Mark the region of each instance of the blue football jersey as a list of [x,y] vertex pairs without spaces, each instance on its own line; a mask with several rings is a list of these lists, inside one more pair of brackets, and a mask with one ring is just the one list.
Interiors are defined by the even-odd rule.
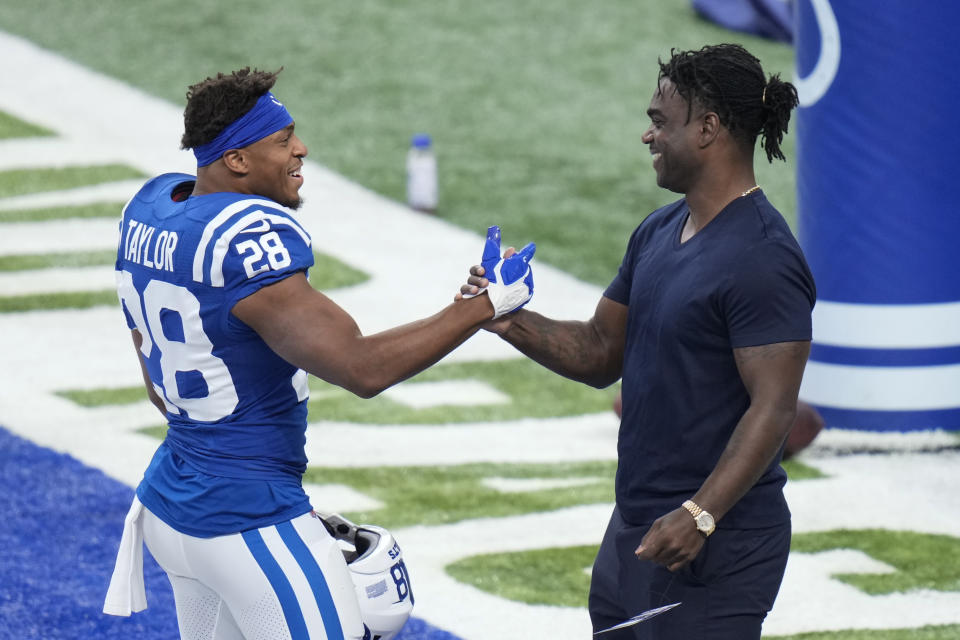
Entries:
[[183,174],[166,174],[149,181],[126,206],[121,220],[116,267],[119,297],[129,327],[144,336],[141,351],[153,387],[165,403],[169,430],[137,490],[142,503],[167,523],[185,533],[202,536],[219,535],[272,524],[309,511],[309,504],[299,482],[306,467],[305,445],[307,375],[275,354],[254,331],[232,315],[231,310],[240,299],[313,265],[311,238],[290,212],[271,200],[233,192],[186,197],[196,178]]

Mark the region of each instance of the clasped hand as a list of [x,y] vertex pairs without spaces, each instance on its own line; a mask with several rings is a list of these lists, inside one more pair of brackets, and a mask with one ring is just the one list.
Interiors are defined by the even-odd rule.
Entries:
[[494,309],[494,319],[517,310],[527,303],[532,297],[534,288],[532,270],[529,264],[537,247],[531,242],[518,252],[509,247],[501,258],[500,227],[495,225],[488,228],[481,264],[471,267],[467,283],[461,286],[461,290],[457,297],[471,297],[486,292]]

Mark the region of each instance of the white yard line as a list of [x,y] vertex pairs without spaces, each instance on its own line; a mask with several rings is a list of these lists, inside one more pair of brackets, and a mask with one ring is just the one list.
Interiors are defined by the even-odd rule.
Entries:
[[[83,408],[52,394],[58,389],[137,385],[140,379],[130,340],[118,308],[0,314],[0,424],[42,445],[65,452],[131,486],[138,482],[157,442],[135,430],[158,423],[160,417],[146,401],[127,407]],[[468,232],[383,198],[315,164],[307,163],[302,218],[319,249],[372,275],[370,282],[330,293],[369,332],[432,313],[451,299],[468,265],[479,255],[486,219]],[[0,142],[0,169],[120,162],[150,173],[193,170],[191,154],[177,150],[183,110],[0,31],[0,77],[17,91],[0,91],[0,109],[55,131],[57,138]],[[442,569],[450,562],[478,553],[599,543],[611,505],[590,505],[551,512],[397,530],[418,592],[415,614],[468,640],[530,637],[563,640],[589,637],[589,623],[584,608],[532,607],[495,597],[454,581]],[[617,420],[609,413],[565,418],[441,426],[375,426],[314,421],[308,431],[308,451],[313,464],[353,466],[615,459]],[[960,479],[960,453],[833,456],[847,436],[825,433],[822,448],[805,451],[803,461],[827,472],[830,478],[788,484],[796,531],[877,527],[956,535],[960,528],[960,506],[952,490]],[[780,599],[766,626],[766,633],[792,633],[814,629],[878,628],[960,623],[960,594],[923,592],[877,597],[851,589],[829,576],[840,568],[872,572],[878,564],[857,552],[792,555]],[[0,255],[114,248],[116,221],[92,219],[0,224]],[[602,291],[548,266],[541,255],[536,261],[537,295],[530,307],[556,317],[585,318],[591,313]],[[138,180],[0,200],[0,210],[124,200],[137,188]],[[88,278],[93,289],[104,286],[106,271],[94,269],[0,276],[0,291],[35,292],[72,289]],[[516,357],[515,351],[486,333],[468,341],[451,358],[475,360]],[[371,498],[336,485],[309,486],[311,494],[345,509],[369,507]],[[531,239],[512,237],[508,220],[501,220],[507,242],[519,244]],[[871,448],[896,438],[877,435]],[[935,442],[954,442],[946,434]]]
[[116,249],[119,217],[115,220],[102,218],[53,220],[38,222],[20,222],[3,224],[0,240],[0,255],[25,254],[36,254],[75,251],[86,251],[108,249]]
[[36,293],[74,292],[115,288],[115,271],[112,266],[92,266],[76,268],[58,268],[4,272],[0,272],[0,295],[18,295]]
[[[129,200],[143,184],[143,180],[124,180],[50,192],[44,192],[8,198],[0,199],[0,211],[21,210],[73,206],[97,203],[113,203],[122,204]],[[111,217],[115,220],[114,224],[119,220],[122,208],[118,206],[115,212]]]
[[[461,464],[486,462],[522,463],[612,460],[616,459],[616,437],[618,426],[617,418],[611,413],[544,419],[530,418],[492,423],[460,423],[449,425],[413,425],[395,426],[365,425],[337,422],[312,422],[308,430],[307,453],[311,462],[323,466],[413,466],[437,464]],[[356,447],[356,442],[364,442],[363,455],[351,459],[342,453]]]
[[118,157],[109,146],[93,145],[81,140],[68,139],[59,135],[55,137],[39,138],[17,138],[0,140],[0,170],[21,169],[42,169],[111,164],[125,164],[125,160]]

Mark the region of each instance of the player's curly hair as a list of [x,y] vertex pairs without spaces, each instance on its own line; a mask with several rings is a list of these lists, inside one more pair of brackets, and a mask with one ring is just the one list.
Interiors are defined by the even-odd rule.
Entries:
[[767,79],[758,59],[741,46],[734,44],[721,44],[704,47],[696,51],[671,51],[671,59],[666,62],[658,60],[660,67],[659,80],[668,79],[675,85],[678,93],[688,103],[688,119],[691,114],[694,102],[718,115],[720,121],[736,139],[752,150],[759,134],[762,138],[763,147],[770,162],[775,158],[786,160],[780,146],[788,127],[791,111],[799,104],[796,88],[790,83],[781,80],[778,73]]
[[187,104],[184,113],[184,133],[181,140],[181,148],[190,149],[209,143],[229,125],[253,108],[259,98],[273,87],[282,68],[274,72],[261,71],[247,67],[228,74],[219,73],[214,77],[210,77],[189,87],[186,94]]

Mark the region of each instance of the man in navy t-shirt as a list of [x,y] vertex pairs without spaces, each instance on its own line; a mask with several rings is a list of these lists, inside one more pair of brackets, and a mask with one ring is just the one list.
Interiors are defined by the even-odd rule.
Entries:
[[[769,160],[783,157],[779,146],[798,98],[794,86],[764,74],[759,61],[737,44],[676,53],[660,67],[659,82],[647,112],[651,122],[642,139],[650,148],[658,185],[685,197],[650,214],[631,236],[622,265],[588,322],[555,321],[525,309],[485,325],[524,353],[564,376],[602,388],[622,377],[622,419],[619,436],[616,506],[593,568],[589,605],[594,631],[605,630],[644,611],[680,601],[681,605],[645,622],[603,634],[605,638],[708,639],[760,639],[762,621],[773,604],[783,576],[790,543],[790,515],[781,490],[787,477],[779,464],[782,446],[795,417],[799,387],[808,354],[815,287],[806,262],[786,223],[757,185],[753,167],[754,146],[759,135]],[[474,294],[487,284],[482,267],[475,267],[462,293]]]

